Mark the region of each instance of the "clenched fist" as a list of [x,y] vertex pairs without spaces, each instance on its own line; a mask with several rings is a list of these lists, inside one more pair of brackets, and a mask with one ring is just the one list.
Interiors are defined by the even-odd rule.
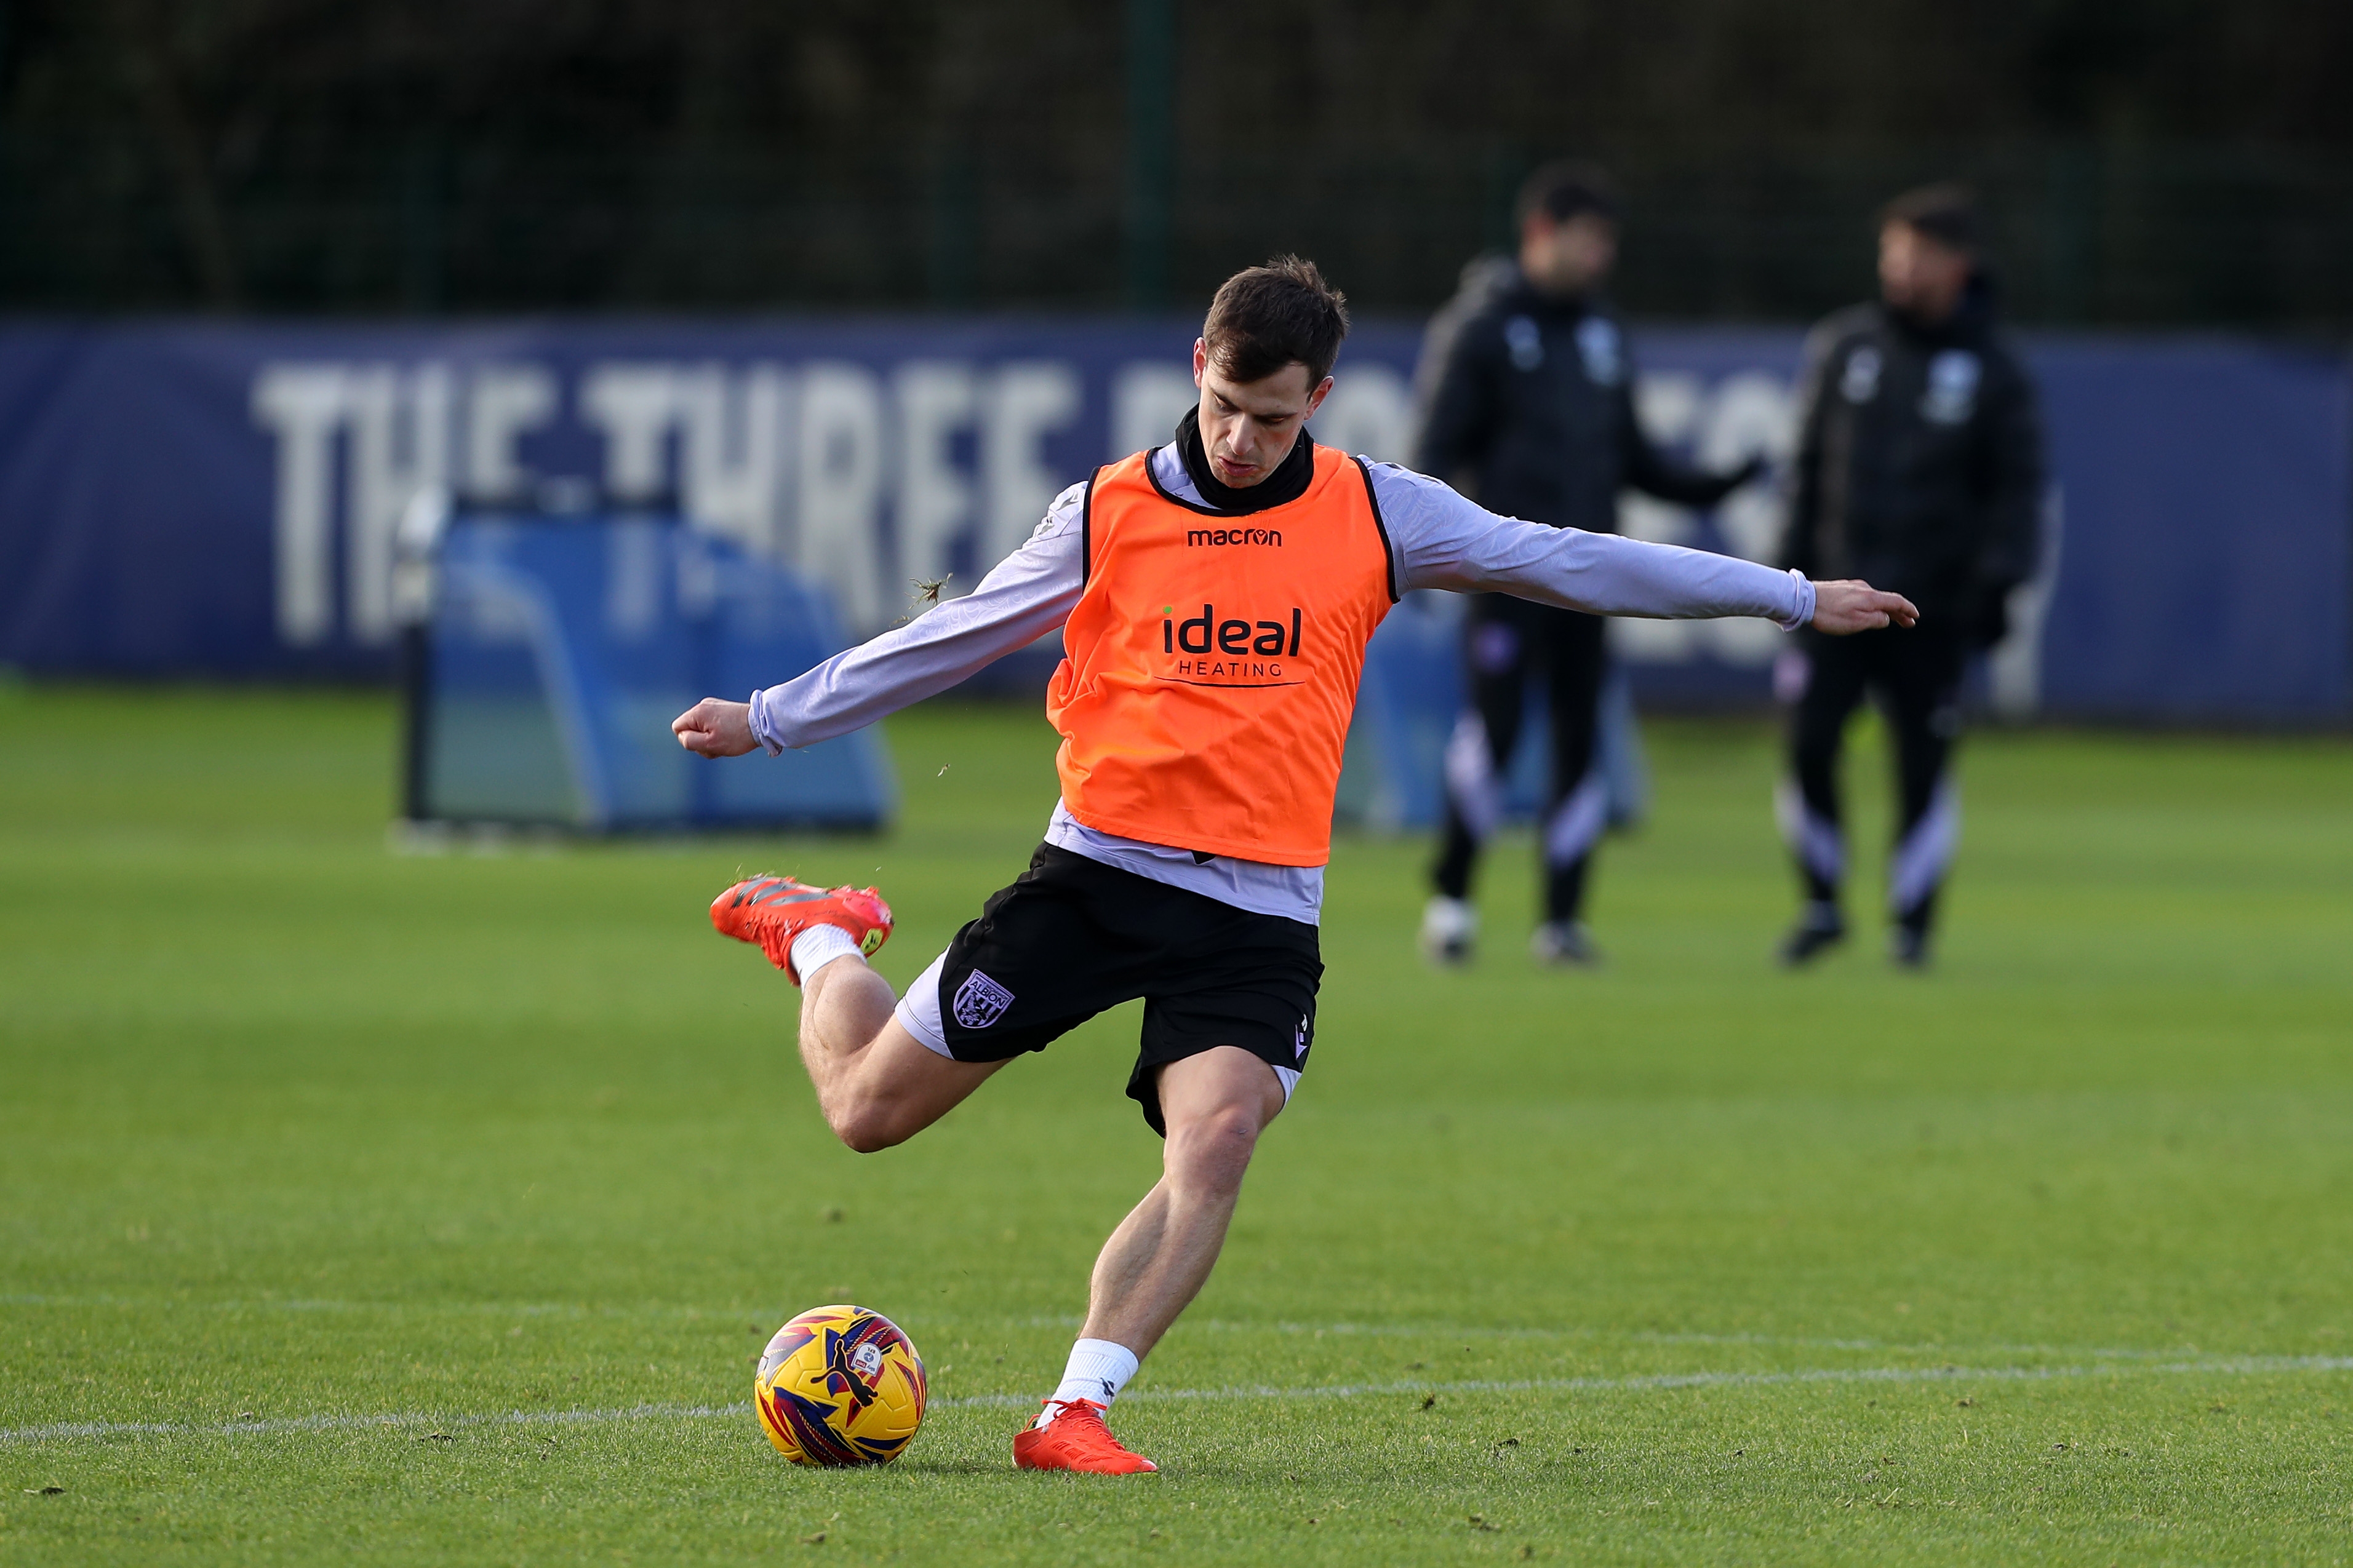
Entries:
[[704,757],[720,758],[746,754],[760,745],[751,729],[749,704],[705,698],[675,720],[671,727],[684,748]]

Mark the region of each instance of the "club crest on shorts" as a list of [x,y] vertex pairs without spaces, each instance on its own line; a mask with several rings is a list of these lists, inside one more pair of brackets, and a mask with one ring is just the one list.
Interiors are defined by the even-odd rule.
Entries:
[[952,1005],[953,1019],[961,1026],[972,1029],[986,1028],[998,1020],[1015,1001],[1014,994],[976,968],[967,977],[956,992]]

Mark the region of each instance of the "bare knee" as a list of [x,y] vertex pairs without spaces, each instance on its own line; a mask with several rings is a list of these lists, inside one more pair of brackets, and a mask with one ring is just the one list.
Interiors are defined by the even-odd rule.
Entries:
[[1227,1189],[1239,1187],[1261,1131],[1260,1117],[1250,1108],[1234,1105],[1214,1109],[1172,1131],[1165,1162],[1170,1178],[1180,1187]]
[[895,1106],[871,1094],[840,1095],[826,1103],[825,1113],[832,1131],[849,1149],[860,1153],[876,1152],[905,1142],[915,1130]]

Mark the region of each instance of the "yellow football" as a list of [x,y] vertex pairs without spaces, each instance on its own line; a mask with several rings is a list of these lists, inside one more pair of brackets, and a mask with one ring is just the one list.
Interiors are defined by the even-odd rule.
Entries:
[[841,1305],[817,1308],[794,1317],[775,1336],[758,1363],[754,1402],[764,1429],[774,1447],[796,1463],[828,1468],[884,1464],[899,1458],[915,1436],[924,1416],[927,1381],[923,1362],[906,1335],[885,1317],[858,1306]]

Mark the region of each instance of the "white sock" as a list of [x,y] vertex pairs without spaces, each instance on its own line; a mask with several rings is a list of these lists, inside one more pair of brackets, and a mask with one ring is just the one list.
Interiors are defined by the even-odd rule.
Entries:
[[847,931],[830,924],[819,924],[808,928],[793,940],[789,954],[794,970],[805,986],[817,971],[834,959],[860,954],[860,943]]
[[[1074,1342],[1061,1382],[1052,1397],[1057,1402],[1085,1399],[1109,1407],[1124,1384],[1135,1374],[1141,1361],[1129,1349],[1112,1341],[1082,1338]],[[1039,1428],[1050,1424],[1051,1405],[1035,1422]]]
[[1424,908],[1423,929],[1431,940],[1474,936],[1479,924],[1476,908],[1467,900],[1454,899],[1441,894],[1432,896]]

